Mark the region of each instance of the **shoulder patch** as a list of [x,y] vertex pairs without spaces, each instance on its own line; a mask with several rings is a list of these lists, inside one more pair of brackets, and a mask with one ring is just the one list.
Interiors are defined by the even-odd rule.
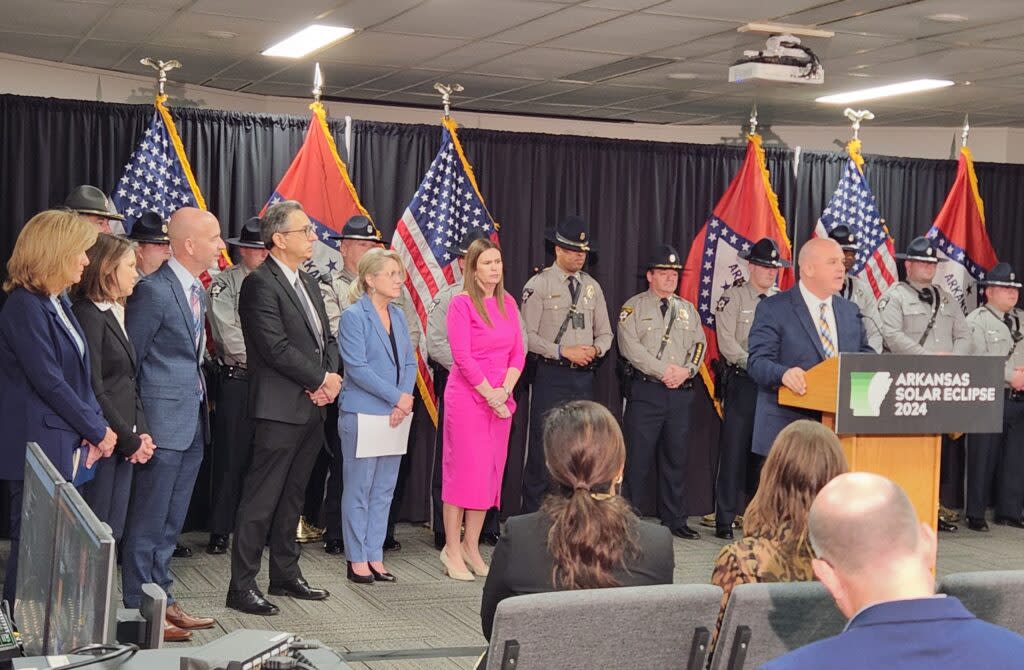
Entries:
[[891,295],[887,294],[881,297],[878,302],[878,307],[880,311],[884,310],[891,299]]
[[221,281],[216,281],[211,285],[210,290],[210,297],[217,297],[226,287],[225,283]]
[[623,323],[634,311],[634,307],[624,306],[620,312],[619,319],[619,323]]
[[731,299],[728,295],[722,294],[718,300],[715,306],[715,312],[718,313],[724,310],[724,309],[730,301]]
[[533,288],[524,288],[521,301],[525,303],[535,292]]
[[732,286],[740,287],[746,284],[746,279],[742,277],[738,277],[733,283]]
[[427,309],[428,314],[431,312],[440,304],[441,300],[440,294],[434,298]]

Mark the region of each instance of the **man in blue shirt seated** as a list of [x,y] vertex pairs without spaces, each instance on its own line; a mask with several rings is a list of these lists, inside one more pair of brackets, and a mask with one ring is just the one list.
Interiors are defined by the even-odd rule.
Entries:
[[936,556],[936,536],[929,526],[919,523],[907,495],[893,482],[878,475],[860,472],[841,475],[822,488],[811,508],[808,520],[809,540],[817,558],[813,560],[814,573],[832,595],[839,610],[850,620],[842,634],[810,644],[764,664],[760,670],[820,669],[841,670],[885,668],[889,670],[993,669],[1018,668],[1024,666],[1024,637],[976,618],[956,598],[936,595],[932,569]]

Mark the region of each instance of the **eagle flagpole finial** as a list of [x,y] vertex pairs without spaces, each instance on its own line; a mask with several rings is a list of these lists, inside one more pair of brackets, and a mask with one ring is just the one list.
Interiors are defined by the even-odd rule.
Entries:
[[444,118],[450,118],[450,112],[451,94],[461,92],[465,89],[461,84],[445,84],[438,82],[434,84],[434,89],[441,93],[444,112]]
[[145,65],[155,70],[158,74],[158,94],[161,96],[165,95],[165,86],[167,79],[167,72],[182,67],[180,61],[173,59],[168,61],[158,60],[154,61],[153,59],[147,57],[140,60],[140,64]]

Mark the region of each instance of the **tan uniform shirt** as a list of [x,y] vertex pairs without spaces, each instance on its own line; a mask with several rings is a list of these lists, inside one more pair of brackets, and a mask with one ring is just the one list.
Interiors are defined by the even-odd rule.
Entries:
[[869,345],[879,353],[883,352],[883,338],[881,330],[881,318],[878,307],[878,302],[875,298],[874,293],[869,284],[861,278],[847,275],[839,295],[855,303],[860,310]]
[[[723,292],[716,305],[715,326],[718,349],[725,361],[746,370],[748,354],[748,340],[756,308],[760,301],[759,292],[753,285],[745,281],[738,281]],[[765,296],[773,295],[779,291],[774,286],[764,293]]]
[[556,345],[555,340],[572,304],[567,274],[556,265],[552,265],[530,278],[524,286],[521,310],[528,337],[528,351],[549,359],[558,359],[558,345],[564,347],[580,345],[594,346],[598,351],[598,356],[604,356],[612,345],[613,335],[603,292],[596,280],[586,273],[581,271],[575,275],[579,283],[581,292],[576,310],[583,315],[583,328],[574,328],[571,322],[567,327],[560,342]]
[[[1014,344],[1010,328],[1004,321],[1002,313],[990,306],[986,305],[973,310],[966,318],[971,330],[972,349],[971,353],[975,355],[989,355],[1005,357],[1004,380],[1008,386],[1016,368],[1024,366],[1024,344],[1020,343]],[[1009,314],[1013,329],[1019,332],[1024,326],[1024,311],[1014,308]]]
[[936,308],[920,299],[917,289],[904,282],[900,282],[889,289],[878,302],[881,319],[881,329],[886,349],[894,354],[922,354],[947,353],[966,355],[971,353],[971,342],[970,329],[958,303],[944,289],[934,284],[930,288],[938,294],[939,308],[934,324],[923,345],[919,344]]
[[[453,359],[447,333],[447,315],[452,298],[464,290],[461,282],[443,288],[438,292],[428,309],[427,325],[425,337],[425,346],[428,359],[439,364],[450,371],[453,364]],[[520,313],[520,325],[523,341],[527,342],[527,337],[524,323]]]
[[209,308],[207,314],[215,352],[220,361],[226,365],[245,367],[247,359],[245,346],[238,311],[238,301],[242,282],[249,273],[244,264],[239,263],[218,273],[209,286]]
[[[692,304],[675,295],[669,298],[669,309],[662,316],[660,296],[649,290],[628,299],[620,311],[618,327],[619,352],[640,372],[658,378],[662,377],[670,364],[688,368],[691,379],[696,375],[703,360],[706,344],[706,340],[700,317]],[[678,315],[668,330],[673,307]],[[663,340],[666,345],[662,351]]]

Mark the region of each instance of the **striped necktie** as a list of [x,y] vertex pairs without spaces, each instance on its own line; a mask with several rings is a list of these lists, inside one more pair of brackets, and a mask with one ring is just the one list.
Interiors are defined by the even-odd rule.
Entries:
[[203,326],[202,318],[201,285],[197,279],[192,285],[190,293],[190,303],[193,319],[193,334],[197,349],[200,345],[201,341]]
[[819,306],[818,329],[820,340],[826,356],[826,358],[831,358],[836,356],[836,351],[830,327],[826,318],[827,303],[822,302]]

